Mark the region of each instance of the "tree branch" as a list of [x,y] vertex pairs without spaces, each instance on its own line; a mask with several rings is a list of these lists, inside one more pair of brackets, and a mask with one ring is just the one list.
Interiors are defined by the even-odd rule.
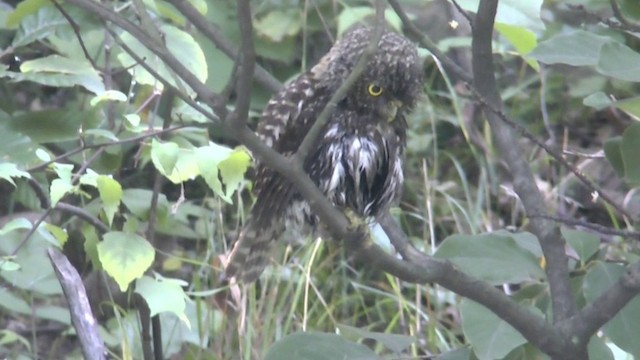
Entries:
[[246,122],[250,106],[252,81],[255,65],[255,50],[253,40],[252,18],[250,4],[248,0],[238,0],[237,5],[237,10],[238,24],[242,38],[241,47],[240,69],[236,84],[236,96],[235,121],[230,121],[232,126],[246,126]]
[[409,33],[416,37],[422,46],[431,52],[444,66],[448,70],[456,77],[466,82],[470,83],[473,81],[472,76],[445,54],[441,52],[437,45],[416,26],[410,19],[400,4],[398,0],[388,0],[388,2],[393,9],[400,18]]
[[[569,318],[577,312],[577,307],[569,282],[567,260],[564,249],[565,244],[555,223],[539,217],[530,219],[532,232],[537,236],[547,262],[546,271],[550,287],[553,308],[554,322]],[[516,142],[517,137],[510,126],[502,122],[494,112],[485,107],[484,113],[490,124],[498,148],[509,167],[514,183],[514,188],[528,214],[547,214],[544,200],[538,189],[522,150]],[[481,0],[478,8],[472,42],[474,87],[478,93],[482,93],[488,104],[492,107],[502,111],[503,105],[497,88],[492,53],[492,38],[494,22],[498,0]]]
[[635,263],[628,268],[618,281],[603,292],[600,296],[580,310],[576,315],[557,324],[563,329],[565,333],[575,335],[580,343],[586,344],[589,340],[598,330],[602,326],[610,320],[632,300],[640,293],[640,263]]

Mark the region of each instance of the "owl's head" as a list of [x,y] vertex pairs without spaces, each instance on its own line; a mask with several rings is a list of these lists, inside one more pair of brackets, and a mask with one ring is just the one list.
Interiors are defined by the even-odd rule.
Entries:
[[[399,109],[411,107],[414,105],[421,93],[422,85],[422,59],[418,56],[416,47],[408,40],[395,32],[385,31],[380,38],[377,49],[369,61],[359,79],[342,101],[343,106],[363,114],[375,114],[392,120]],[[341,38],[311,71],[320,80],[321,86],[327,87],[332,94],[338,89],[353,70],[360,57],[369,44],[373,32],[371,28],[359,27],[348,32]]]

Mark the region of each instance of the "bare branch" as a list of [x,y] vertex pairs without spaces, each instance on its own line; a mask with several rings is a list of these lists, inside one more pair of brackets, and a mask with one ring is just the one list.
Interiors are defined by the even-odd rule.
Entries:
[[388,2],[402,21],[408,32],[417,38],[421,45],[431,52],[435,57],[439,59],[446,69],[452,73],[456,77],[466,82],[471,83],[473,80],[471,75],[458,65],[450,58],[439,50],[435,43],[427,36],[423,33],[417,27],[410,19],[400,4],[398,0],[388,0]]
[[47,252],[54,269],[57,277],[61,285],[68,303],[72,322],[81,345],[83,355],[85,359],[94,359],[96,360],[105,359],[105,347],[99,333],[97,323],[91,309],[83,282],[76,270],[71,264],[65,256],[56,249],[50,248]]
[[248,0],[239,0],[237,3],[237,11],[238,23],[242,39],[241,44],[241,63],[239,75],[236,84],[236,90],[237,98],[235,111],[236,119],[230,123],[231,126],[245,126],[250,106],[252,81],[255,65],[255,50],[253,42],[253,35],[252,20],[250,4]]
[[587,344],[592,335],[602,326],[610,320],[632,300],[640,293],[640,262],[630,266],[617,282],[604,291],[600,296],[580,310],[576,315],[558,324],[561,328],[565,329],[567,334],[575,334],[580,343]]

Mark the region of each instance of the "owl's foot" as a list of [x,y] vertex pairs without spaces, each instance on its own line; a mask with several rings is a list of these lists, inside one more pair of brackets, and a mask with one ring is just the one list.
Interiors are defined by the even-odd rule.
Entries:
[[368,233],[369,228],[365,220],[357,214],[351,209],[345,209],[344,214],[349,222],[349,227],[348,227],[351,232]]

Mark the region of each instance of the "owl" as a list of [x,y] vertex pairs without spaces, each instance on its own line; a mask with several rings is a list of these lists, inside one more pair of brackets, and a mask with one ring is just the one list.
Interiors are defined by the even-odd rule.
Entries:
[[[313,182],[336,207],[372,222],[384,215],[399,196],[403,179],[403,155],[405,150],[407,125],[404,115],[416,102],[422,91],[422,63],[413,44],[401,35],[385,29],[360,78],[339,101],[303,163],[303,168]],[[374,30],[360,26],[346,33],[315,66],[297,78],[271,99],[263,111],[257,133],[266,144],[285,156],[293,156],[309,130],[334,94],[349,75],[370,42]],[[320,221],[292,183],[265,165],[258,164],[254,186],[256,199],[250,214],[229,255],[225,273],[226,278],[246,283],[256,280],[267,265],[272,245],[290,227],[314,230]]]

